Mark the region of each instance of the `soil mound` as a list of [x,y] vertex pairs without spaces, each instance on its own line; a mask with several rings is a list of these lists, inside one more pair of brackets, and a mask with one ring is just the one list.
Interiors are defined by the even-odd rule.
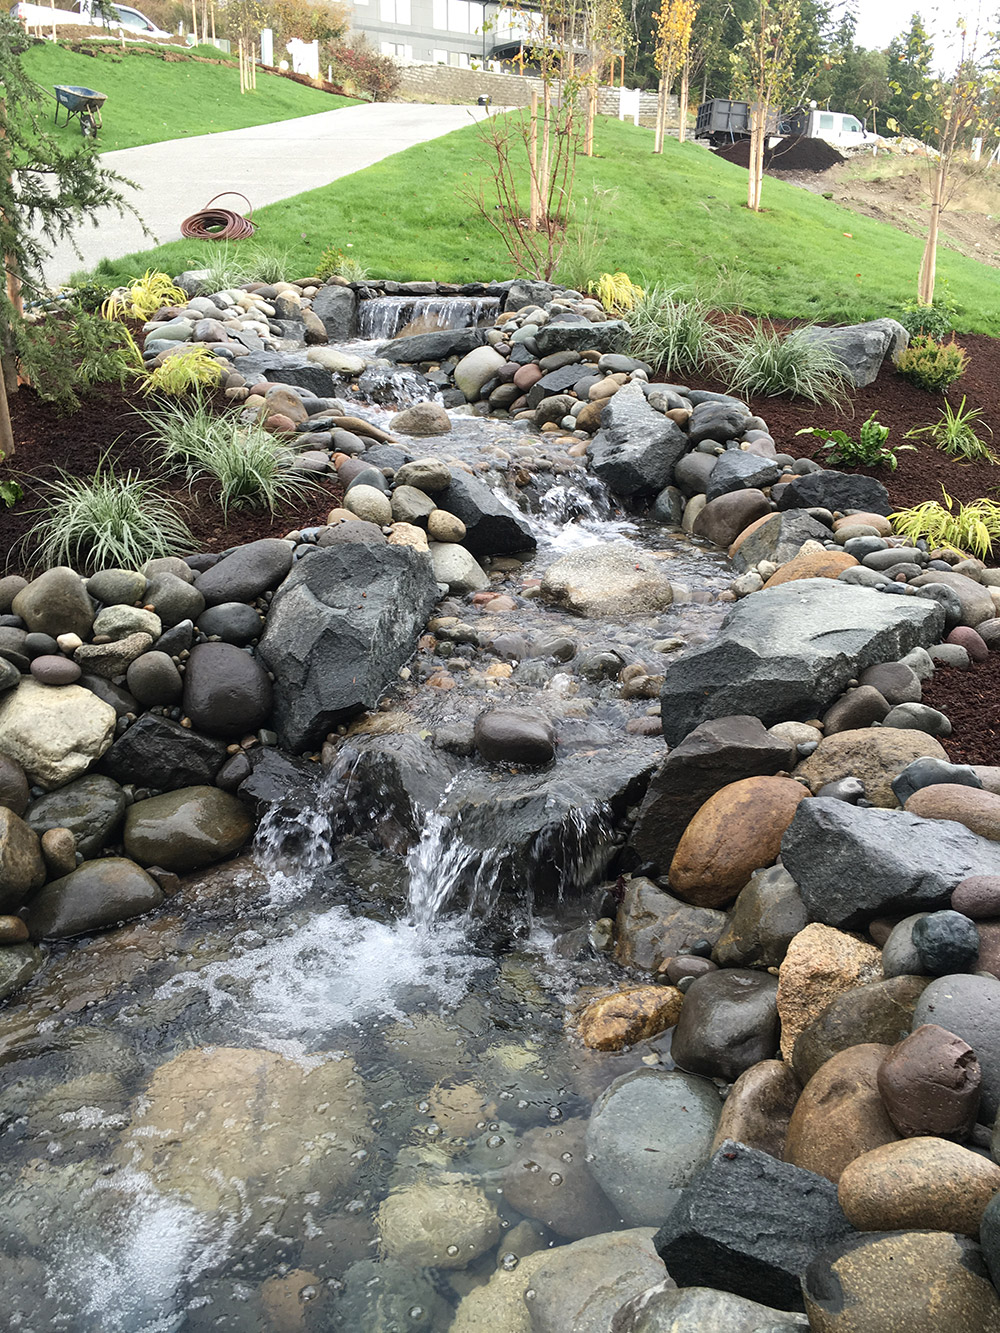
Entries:
[[[764,153],[764,171],[777,174],[796,171],[808,171],[819,173],[846,160],[835,148],[824,140],[798,136],[786,136]],[[715,149],[716,154],[733,164],[749,168],[750,140],[743,140]]]

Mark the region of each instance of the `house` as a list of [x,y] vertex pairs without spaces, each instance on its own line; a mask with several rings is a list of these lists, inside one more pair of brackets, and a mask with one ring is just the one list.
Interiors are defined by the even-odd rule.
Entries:
[[509,11],[496,0],[350,0],[352,30],[363,34],[381,53],[405,62],[452,65],[456,67],[500,70],[504,65],[517,59],[524,45],[531,40],[533,25],[530,20]]

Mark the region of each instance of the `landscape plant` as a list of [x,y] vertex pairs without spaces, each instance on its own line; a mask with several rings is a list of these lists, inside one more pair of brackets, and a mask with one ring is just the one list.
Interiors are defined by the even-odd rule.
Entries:
[[595,282],[588,284],[588,290],[598,298],[607,310],[617,313],[626,313],[632,311],[645,294],[644,289],[633,282],[626,272],[602,273]]
[[813,328],[808,326],[783,334],[759,324],[747,321],[749,332],[738,330],[727,334],[719,359],[731,389],[744,396],[774,396],[785,393],[816,403],[847,401],[847,380],[843,363],[824,341],[812,336]]
[[162,308],[167,306],[186,305],[188,299],[186,293],[176,285],[169,274],[148,268],[143,275],[116,289],[106,299],[101,308],[102,315],[107,319],[129,319],[147,321]]
[[743,38],[732,53],[735,93],[746,98],[749,107],[750,127],[747,208],[759,212],[761,205],[764,150],[772,126],[771,122],[794,87],[797,75],[793,58],[798,38],[801,19],[799,0],[756,0],[754,12],[743,24]]
[[141,390],[145,395],[159,393],[174,397],[206,388],[218,387],[224,377],[224,370],[218,359],[205,347],[192,347],[187,350],[173,353],[166,357],[160,365],[147,372]]
[[967,396],[963,396],[957,409],[946,401],[936,422],[909,430],[904,438],[926,438],[945,453],[968,461],[985,462],[993,464],[1000,462],[988,444],[979,435],[977,426],[993,435],[993,431],[985,421],[982,409],[966,407]]
[[697,13],[697,5],[694,0],[661,0],[660,10],[653,15],[656,23],[657,61],[659,72],[657,110],[653,152],[658,154],[662,152],[665,131],[667,101],[676,71],[686,64],[693,23]]
[[911,383],[929,392],[945,392],[965,371],[968,361],[967,353],[952,339],[947,343],[939,342],[927,335],[919,335],[910,342],[897,361],[897,371]]
[[932,304],[923,304],[915,299],[907,302],[897,310],[894,317],[902,324],[911,337],[924,336],[940,341],[954,331],[957,312],[954,302],[946,292]]
[[352,256],[346,255],[336,246],[331,245],[324,250],[314,268],[315,274],[325,280],[335,275],[349,282],[363,282],[369,275],[367,268]]
[[29,559],[45,568],[62,564],[86,573],[112,567],[139,569],[147,560],[192,548],[194,540],[178,504],[159,490],[155,482],[132,471],[120,475],[105,453],[92,477],[82,479],[60,469],[57,479],[48,484],[37,512],[41,515],[22,540]]
[[1000,540],[1000,504],[986,498],[982,498],[963,504],[954,500],[942,486],[943,504],[935,500],[929,500],[889,515],[895,531],[912,545],[923,537],[933,549],[950,548],[974,554],[982,559],[991,553],[993,544]]
[[629,342],[629,353],[666,375],[676,375],[703,369],[719,359],[725,348],[724,336],[711,321],[709,307],[697,298],[682,296],[658,283],[638,298],[629,313],[629,322],[632,332]]
[[877,412],[873,412],[860,428],[859,437],[855,440],[843,430],[818,427],[802,428],[796,435],[811,435],[823,441],[823,449],[829,452],[829,461],[839,465],[872,467],[886,465],[892,470],[896,470],[898,463],[896,456],[898,450],[914,450],[915,446],[906,444],[888,445],[890,428],[877,421]]

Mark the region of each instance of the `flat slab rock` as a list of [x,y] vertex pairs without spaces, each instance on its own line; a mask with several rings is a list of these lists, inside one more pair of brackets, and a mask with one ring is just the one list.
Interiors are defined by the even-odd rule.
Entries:
[[738,603],[727,616],[716,639],[679,657],[666,671],[661,700],[664,739],[674,746],[704,720],[737,714],[756,716],[767,726],[788,720],[806,720],[827,707],[860,671],[879,662],[898,660],[913,648],[937,643],[944,626],[943,612],[937,604],[914,598],[900,598],[826,579],[805,579],[760,592]]

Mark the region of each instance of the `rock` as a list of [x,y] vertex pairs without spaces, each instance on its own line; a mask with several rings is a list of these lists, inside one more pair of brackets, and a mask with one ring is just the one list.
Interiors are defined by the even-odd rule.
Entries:
[[58,686],[72,684],[79,680],[82,673],[79,664],[61,655],[44,654],[34,658],[30,665],[31,676],[41,684],[52,686]]
[[24,988],[40,969],[44,960],[44,954],[36,946],[24,943],[8,944],[0,950],[0,1002]]
[[706,940],[711,944],[718,939],[726,923],[726,916],[721,912],[691,906],[661,891],[648,879],[639,877],[628,880],[617,915],[615,938],[615,960],[622,966],[657,972],[664,960],[684,952],[700,940]]
[[[953,785],[978,790],[983,788],[982,780],[972,766],[952,764],[943,759],[925,757],[914,760],[893,780],[892,789],[900,804],[905,806],[911,796],[925,788]],[[924,814],[922,809],[913,809],[911,813]],[[967,792],[973,802],[979,799]]]
[[[52,829],[64,829],[70,832],[75,842],[75,850],[88,860],[98,856],[114,834],[124,814],[126,805],[125,796],[118,783],[105,776],[88,774],[32,802],[25,817],[28,824],[39,836]],[[147,772],[138,781],[150,782]]]
[[50,687],[25,677],[17,689],[0,698],[0,750],[20,765],[31,782],[48,790],[60,786],[82,774],[112,743],[116,718],[115,710],[87,690],[77,685]]
[[456,365],[453,374],[455,385],[464,395],[468,403],[477,401],[485,384],[496,375],[499,369],[506,364],[505,358],[489,346],[480,346],[466,353]]
[[734,399],[726,401],[707,400],[696,404],[688,423],[688,433],[691,446],[695,446],[705,440],[711,440],[725,445],[729,440],[741,438],[751,415],[748,406]]
[[837,995],[876,980],[881,977],[881,955],[876,947],[825,925],[814,922],[803,929],[791,942],[779,970],[777,1006],[781,1021],[781,1049],[785,1060],[791,1060],[798,1035],[818,1018],[827,1006]]
[[482,347],[486,340],[485,330],[478,328],[468,329],[448,329],[398,338],[380,345],[376,350],[377,356],[395,363],[409,364],[430,361],[441,361],[454,356],[463,356],[475,348]]
[[726,1099],[713,1143],[713,1152],[721,1147],[725,1140],[731,1139],[782,1160],[788,1123],[801,1090],[801,1085],[788,1065],[776,1059],[759,1062],[745,1070],[734,1083]]
[[772,514],[755,521],[736,538],[729,550],[733,571],[740,575],[765,560],[781,566],[796,556],[806,540],[829,540],[830,530],[807,513],[793,510],[788,512]]
[[206,737],[171,720],[154,714],[143,714],[109,749],[100,762],[100,770],[118,783],[148,785],[161,790],[211,784],[227,758],[224,742]]
[[536,541],[527,522],[501,502],[483,481],[456,468],[452,471],[450,485],[436,493],[438,506],[461,520],[466,526],[465,546],[476,556],[511,554],[535,549]]
[[406,485],[432,495],[445,489],[451,484],[452,474],[447,464],[438,459],[428,457],[406,463],[396,471],[394,482],[396,486]]
[[524,1216],[541,1222],[557,1235],[572,1240],[614,1228],[619,1219],[592,1176],[586,1162],[585,1136],[587,1121],[570,1118],[555,1126],[539,1126],[525,1133],[512,1160],[502,1173],[502,1194],[509,1206]]
[[737,603],[726,617],[715,641],[687,652],[667,667],[661,701],[665,739],[674,745],[702,721],[739,712],[759,717],[765,726],[792,718],[811,718],[841,693],[855,673],[878,660],[899,657],[915,645],[933,642],[941,630],[940,608],[913,598],[890,598],[874,591],[825,579],[805,579],[763,592]]
[[725,786],[749,777],[773,775],[795,763],[795,746],[779,737],[770,735],[756,717],[721,717],[696,727],[668,754],[651,781],[629,840],[641,858],[667,868],[685,829],[702,805]]
[[769,865],[778,857],[783,836],[799,803],[809,795],[801,784],[779,777],[753,777],[728,785],[707,800],[687,826],[671,862],[669,876],[672,890],[681,898],[703,907],[721,907],[731,902],[756,869]]
[[806,1329],[809,1325],[799,1321],[803,1318],[724,1291],[699,1287],[673,1288],[669,1281],[650,1289],[622,1305],[612,1325],[613,1333],[683,1333],[706,1330],[716,1333],[793,1333],[797,1329]]
[[190,583],[169,571],[152,574],[145,595],[146,603],[152,606],[165,628],[173,628],[187,620],[196,621],[205,608],[205,600],[201,592]]
[[898,1136],[883,1106],[877,1087],[877,1071],[888,1050],[884,1045],[861,1042],[833,1055],[807,1082],[792,1114],[786,1139],[785,1160],[837,1182],[848,1163],[872,1149],[894,1141]]
[[647,985],[626,988],[598,998],[590,1002],[578,1018],[576,1025],[579,1036],[585,1046],[592,1050],[616,1051],[658,1034],[675,1025],[680,1014],[683,998],[682,993],[673,986]]
[[594,435],[588,448],[591,470],[617,494],[625,496],[660,492],[673,481],[673,468],[689,446],[687,436],[674,422],[648,405],[640,382],[633,382],[614,395],[604,410],[598,432]]
[[138,631],[121,639],[102,644],[86,644],[75,650],[74,656],[76,661],[85,672],[108,680],[125,675],[130,664],[151,648],[153,641],[150,635]]
[[445,543],[434,542],[428,545],[435,582],[447,585],[449,592],[456,594],[486,590],[490,586],[488,576],[473,555],[463,547],[453,542]]
[[219,861],[237,851],[253,833],[254,825],[244,806],[233,796],[214,787],[196,786],[177,790],[134,803],[127,810],[123,842],[127,854],[143,865],[153,865],[177,873],[185,873]]
[[982,1073],[974,1051],[964,1040],[936,1024],[922,1024],[888,1052],[878,1070],[877,1083],[884,1105],[897,1131],[905,1137],[932,1135],[966,1138],[972,1133],[980,1106]]
[[848,930],[865,924],[874,915],[933,909],[945,906],[955,885],[969,874],[1000,873],[1000,847],[949,821],[924,820],[904,812],[859,808],[840,801],[817,797],[800,804],[782,842],[782,861],[798,885],[803,901],[813,920]]
[[426,523],[431,513],[435,511],[435,503],[427,494],[415,488],[407,486],[396,486],[391,497],[391,516],[393,521],[414,524]]
[[825,469],[802,476],[796,476],[784,486],[778,499],[778,510],[823,508],[832,512],[838,510],[863,509],[885,516],[894,511],[885,486],[881,482],[866,476]]
[[48,877],[53,879],[60,878],[72,872],[76,867],[76,842],[72,833],[66,828],[52,828],[43,833],[40,839],[40,845]]
[[942,713],[926,705],[909,703],[894,706],[882,720],[881,725],[887,728],[916,729],[937,737],[950,735],[952,730],[950,720]]
[[901,662],[886,662],[867,668],[859,678],[859,685],[875,688],[891,706],[900,703],[913,702],[920,703],[922,695],[922,689],[919,678],[913,670]]
[[608,320],[598,323],[574,323],[554,318],[539,329],[535,337],[539,357],[555,352],[572,350],[579,351],[597,351],[603,353],[615,353],[626,343],[631,333],[629,326],[621,320]]
[[776,1055],[778,1042],[777,981],[768,973],[739,968],[726,968],[697,977],[684,994],[684,1002],[671,1043],[671,1055],[678,1068],[707,1077],[732,1082],[750,1067]]
[[977,1238],[982,1214],[992,1195],[1000,1189],[1000,1166],[965,1148],[936,1137],[917,1137],[885,1145],[860,1156],[845,1168],[838,1186],[838,1200],[852,1225],[862,1231],[941,1230]]
[[0,807],[7,808],[17,815],[23,815],[27,807],[30,797],[29,785],[23,769],[17,762],[4,753],[0,753]]
[[88,638],[94,622],[94,609],[83,579],[71,568],[59,566],[47,570],[34,579],[14,596],[11,606],[13,614],[20,617],[30,632],[43,633],[55,637],[60,634],[75,633],[83,639]]
[[953,591],[959,599],[962,617],[962,623],[973,628],[982,622],[995,617],[996,611],[988,590],[976,581],[963,574],[933,570],[919,575],[911,580],[911,586],[927,591],[934,585],[943,585]]
[[323,285],[312,298],[312,312],[322,323],[329,341],[342,344],[357,336],[357,296],[351,288],[327,283]]
[[629,1225],[660,1225],[671,1209],[671,1192],[688,1183],[708,1156],[721,1109],[720,1097],[709,1082],[684,1073],[643,1068],[619,1077],[602,1093],[593,1106],[586,1138],[590,1169],[614,1207]]
[[347,490],[344,500],[344,507],[358,518],[382,527],[391,523],[393,517],[391,503],[388,497],[375,487],[363,484],[354,484]]
[[265,632],[259,646],[259,658],[275,675],[274,720],[283,743],[295,752],[319,743],[337,723],[373,706],[412,652],[438,594],[432,567],[426,556],[407,547],[377,547],[351,543],[319,549],[298,563],[271,603]]
[[444,510],[435,508],[427,517],[427,535],[430,540],[440,543],[460,543],[466,538],[466,526],[460,519]]
[[861,1234],[821,1251],[804,1274],[803,1290],[811,1333],[889,1333],[898,1329],[913,1333],[951,1333],[997,1333],[1000,1328],[1000,1300],[991,1285],[979,1246],[966,1238],[941,1232],[906,1231],[886,1234]]
[[264,626],[261,616],[253,607],[241,602],[220,603],[203,611],[198,620],[197,628],[203,634],[216,637],[227,643],[242,647],[259,638]]
[[992,1122],[1000,1108],[1000,982],[993,976],[957,974],[934,979],[926,988],[916,1005],[913,1020],[914,1032],[923,1024],[933,1024],[942,1027],[968,1044],[976,1054],[982,1072],[980,1118],[987,1123]]
[[799,1079],[805,1084],[833,1055],[857,1044],[872,1043],[889,1046],[898,1043],[909,1033],[917,1001],[930,980],[926,977],[899,976],[866,984],[836,995],[814,1021],[799,1034],[794,1046],[792,1064]]
[[475,745],[481,757],[491,762],[536,765],[550,763],[555,755],[555,734],[551,723],[541,714],[527,710],[499,709],[479,715],[475,725]]
[[909,334],[903,325],[891,318],[882,318],[853,325],[828,328],[815,326],[801,330],[800,335],[804,341],[819,343],[832,352],[843,365],[848,379],[857,388],[863,388],[875,382],[886,354],[895,363],[909,343]]
[[272,690],[267,674],[257,659],[228,643],[203,643],[195,646],[188,660],[184,681],[183,710],[197,729],[211,736],[235,739],[255,730],[266,722],[271,712]]
[[158,883],[132,860],[119,857],[108,857],[84,863],[64,878],[51,881],[30,901],[26,919],[32,940],[63,939],[110,927],[150,911],[162,903],[163,894]]
[[618,615],[623,605],[629,605],[631,615],[639,616],[655,614],[668,608],[673,603],[673,589],[663,570],[662,563],[647,555],[639,553],[627,542],[613,543],[583,547],[561,556],[544,573],[541,586],[542,596],[560,607],[589,618],[612,618]]
[[[197,577],[196,586],[208,607],[230,602],[252,602],[266,591],[276,589],[292,568],[292,549],[288,542],[275,538],[265,538],[241,546]],[[197,621],[201,609],[191,617]]]
[[104,636],[113,641],[138,633],[148,634],[154,640],[160,637],[163,628],[159,618],[156,614],[138,607],[121,605],[111,605],[98,612],[94,620],[93,629],[94,636]]
[[970,970],[975,967],[980,947],[979,933],[970,919],[953,910],[944,910],[919,916],[912,926],[911,937],[918,965],[916,971],[933,976],[938,976]]
[[[754,489],[743,489],[729,492],[711,500],[697,517],[694,524],[693,533],[723,548],[727,548],[749,524],[770,513],[770,502],[761,491]],[[697,453],[685,456],[692,458],[704,458],[708,456]]]
[[862,782],[868,799],[877,807],[891,809],[897,808],[896,782],[916,762],[940,762],[946,760],[946,753],[938,741],[924,734],[905,731],[862,728],[822,738],[818,748],[794,769],[794,777],[805,779],[814,795],[826,784],[854,776]]
[[6,807],[0,807],[0,912],[16,912],[33,892],[45,882],[46,869],[37,835],[18,815]]
[[705,494],[709,503],[726,494],[747,489],[759,490],[778,482],[781,468],[771,460],[743,450],[728,450],[721,455],[708,480]]
[[429,546],[426,533],[423,529],[410,524],[402,523],[393,523],[388,539],[388,545],[402,545],[429,554]]
[[951,905],[953,909],[974,920],[988,920],[1000,917],[1000,876],[971,876],[958,884],[952,894]]
[[727,1139],[689,1183],[654,1238],[656,1249],[677,1285],[728,1290],[749,1299],[766,1300],[781,1309],[802,1309],[801,1275],[820,1250],[852,1234],[839,1202],[837,1189],[821,1177],[738,1142]]
[[259,820],[269,811],[280,809],[290,814],[316,805],[319,776],[316,765],[287,755],[272,746],[258,746],[247,752],[251,772],[239,781],[239,798]]
[[129,667],[126,676],[128,689],[142,707],[169,706],[180,700],[184,688],[182,679],[170,656],[166,653],[150,651],[135,660]]
[[794,881],[781,866],[755,872],[737,897],[727,927],[713,949],[713,960],[723,967],[739,966],[763,968],[777,967],[785,956],[790,941],[807,925],[808,917]]
[[981,1241],[984,1259],[995,1287],[1000,1276],[1000,1193],[988,1204],[981,1220]]
[[946,778],[940,782],[921,787],[906,799],[905,809],[914,815],[933,820],[950,820],[962,824],[976,834],[993,841],[1000,841],[1000,795],[976,788],[977,779],[973,784],[951,782]]
[[[705,496],[707,505],[707,492],[711,476],[719,460],[717,454],[695,451],[683,454],[675,464],[673,478],[674,484],[686,498],[690,498],[696,495]],[[736,531],[736,536],[760,515],[756,515]],[[765,512],[770,512],[770,505],[768,502]]]
[[846,569],[857,566],[858,560],[844,552],[835,550],[803,551],[781,566],[765,583],[765,588],[770,588],[803,579],[816,578],[836,579]]
[[462,1180],[435,1180],[428,1178],[398,1187],[380,1204],[376,1220],[383,1251],[387,1257],[413,1267],[433,1267],[446,1270],[464,1269],[495,1245],[500,1235],[500,1219],[494,1206],[474,1183]]

